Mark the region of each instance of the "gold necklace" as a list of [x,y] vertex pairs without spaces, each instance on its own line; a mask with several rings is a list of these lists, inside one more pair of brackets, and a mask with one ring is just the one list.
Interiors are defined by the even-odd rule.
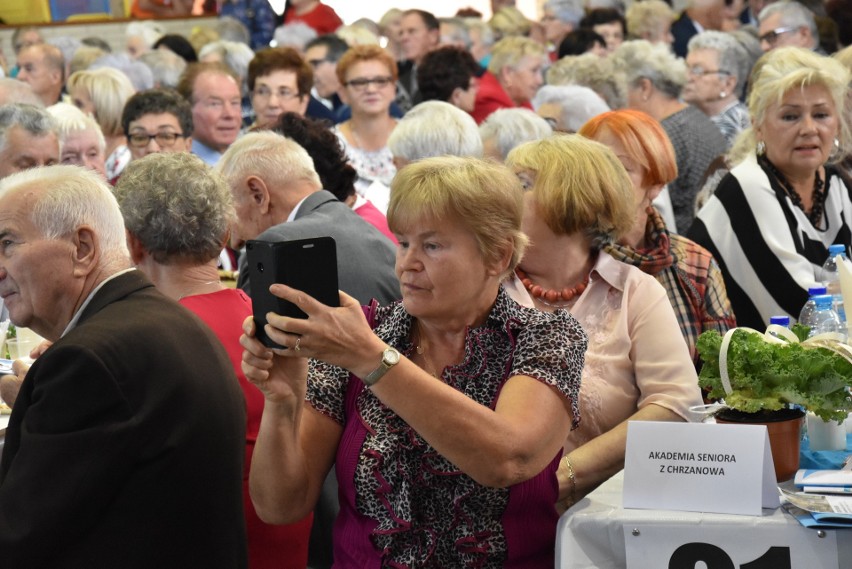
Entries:
[[425,365],[424,370],[435,378],[438,377],[434,366],[426,353],[428,346],[424,345],[425,343],[424,337],[421,331],[419,321],[416,324],[416,329],[417,341],[415,345],[415,352],[422,357]]

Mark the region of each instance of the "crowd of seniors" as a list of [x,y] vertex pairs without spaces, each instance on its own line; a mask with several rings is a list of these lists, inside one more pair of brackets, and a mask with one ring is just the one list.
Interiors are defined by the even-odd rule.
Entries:
[[[624,466],[627,420],[697,421],[688,408],[701,403],[695,342],[701,331],[766,326],[771,315],[797,316],[834,242],[850,245],[852,138],[848,100],[852,47],[839,0],[809,9],[793,0],[738,2],[689,0],[680,13],[661,0],[635,2],[625,9],[589,0],[548,0],[535,21],[508,0],[494,1],[490,17],[468,8],[441,19],[422,7],[390,10],[377,22],[364,18],[346,25],[320,0],[292,0],[279,22],[267,3],[224,2],[215,24],[182,29],[149,18],[128,24],[126,48],[92,37],[56,37],[63,29],[16,28],[10,57],[0,62],[0,154],[0,294],[15,326],[29,327],[48,339],[0,380],[0,394],[13,411],[0,464],[0,559],[23,560],[46,533],[63,538],[32,558],[37,566],[209,567],[513,566],[552,567],[557,516]],[[280,284],[271,293],[296,303],[309,317],[297,321],[270,313],[266,333],[288,349],[272,351],[256,341],[244,244],[251,239],[279,241],[328,236],[336,241],[341,308],[331,308]],[[82,454],[68,485],[44,492],[45,481],[68,453],[56,440],[66,437]],[[217,476],[198,485],[189,474],[212,468]],[[59,223],[51,208],[78,212]],[[165,505],[156,502],[174,477]],[[82,517],[78,500],[94,500]],[[121,552],[146,551],[128,562]],[[158,368],[132,364],[154,358]],[[61,413],[59,401],[81,413]],[[210,557],[186,557],[200,547]],[[160,4],[139,0],[137,11]],[[134,351],[141,337],[157,339]]]

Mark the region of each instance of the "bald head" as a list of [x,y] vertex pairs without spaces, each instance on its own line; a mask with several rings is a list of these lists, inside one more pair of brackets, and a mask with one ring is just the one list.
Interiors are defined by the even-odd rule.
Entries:
[[17,63],[19,67],[17,79],[29,84],[34,92],[41,100],[44,106],[49,106],[59,101],[64,79],[65,61],[62,52],[56,47],[49,44],[42,43],[32,45],[22,48],[17,57]]
[[0,106],[15,103],[24,103],[41,107],[43,105],[41,100],[33,91],[29,84],[10,78],[4,77],[0,79]]

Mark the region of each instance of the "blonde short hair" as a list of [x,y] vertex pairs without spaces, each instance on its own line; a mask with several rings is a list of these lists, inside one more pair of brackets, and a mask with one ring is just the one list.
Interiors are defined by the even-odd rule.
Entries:
[[678,17],[668,4],[662,0],[645,0],[640,2],[635,2],[627,9],[625,17],[630,39],[646,39],[651,35],[657,33],[663,25],[669,25]]
[[[810,50],[796,47],[784,47],[771,50],[759,59],[751,78],[751,84],[748,99],[748,104],[753,126],[762,124],[771,105],[781,103],[785,94],[792,90],[818,85],[827,89],[834,103],[838,119],[838,135],[839,151],[831,158],[841,159],[852,150],[852,136],[849,113],[845,112],[847,103],[847,93],[851,77],[849,69],[836,59],[820,55]],[[754,140],[753,129],[751,135]]]
[[227,150],[220,159],[215,168],[226,180],[232,188],[240,184],[249,176],[257,176],[273,188],[284,186],[296,180],[305,180],[313,183],[320,189],[321,183],[312,159],[304,148],[292,140],[272,131],[258,131],[248,133],[237,139]]
[[610,57],[603,58],[591,53],[587,53],[577,56],[566,56],[554,63],[547,72],[547,84],[552,85],[576,85],[588,87],[600,96],[612,110],[626,107],[627,78],[625,74],[615,66],[613,61]]
[[505,6],[497,11],[488,22],[489,27],[492,29],[498,38],[505,38],[515,36],[527,36],[531,31],[533,24],[519,9],[513,6]]
[[482,258],[487,262],[497,262],[510,247],[512,255],[504,276],[508,276],[520,262],[528,240],[521,230],[521,221],[523,210],[523,196],[520,180],[502,164],[471,157],[440,156],[421,160],[401,168],[391,183],[391,195],[387,214],[388,224],[393,231],[401,232],[423,219],[455,218],[471,231],[476,238]]
[[488,71],[497,77],[505,67],[513,68],[520,64],[524,57],[530,56],[533,57],[545,58],[546,51],[543,45],[529,38],[517,36],[512,37],[507,37],[499,41],[493,46],[491,54],[491,59],[488,65]]
[[555,135],[545,139],[522,144],[509,153],[506,163],[517,172],[527,172],[533,175],[532,189],[538,214],[554,233],[568,235],[583,231],[592,241],[593,247],[598,248],[619,238],[632,228],[635,218],[634,193],[632,183],[616,155],[606,146],[578,135]]
[[105,136],[123,135],[121,119],[124,107],[128,99],[136,92],[129,78],[119,70],[106,67],[98,69],[79,71],[70,76],[67,83],[68,90],[80,87],[87,92],[95,108],[94,116]]

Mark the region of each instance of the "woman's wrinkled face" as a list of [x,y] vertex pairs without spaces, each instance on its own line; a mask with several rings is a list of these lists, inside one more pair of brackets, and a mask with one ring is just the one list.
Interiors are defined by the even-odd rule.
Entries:
[[501,74],[503,87],[514,102],[519,105],[531,101],[544,82],[543,73],[544,61],[543,57],[529,56],[524,56],[516,66],[504,68]]
[[716,101],[733,95],[732,88],[728,88],[729,78],[733,70],[720,69],[718,53],[715,49],[697,49],[689,52],[686,58],[687,72],[687,82],[682,91],[682,99],[686,102],[697,106],[701,108],[704,103]]
[[480,306],[484,295],[489,290],[488,283],[501,272],[485,261],[480,251],[475,235],[456,218],[450,217],[439,220],[427,218],[419,220],[395,235],[399,242],[396,256],[395,271],[400,283],[403,304],[407,312],[416,318],[435,319],[452,319],[460,313],[464,314],[471,306]]
[[755,126],[757,140],[765,143],[766,156],[786,177],[803,177],[810,176],[828,160],[839,132],[839,118],[835,103],[828,89],[822,85],[812,85],[801,88],[793,88],[786,93],[780,103],[774,103],[768,108],[761,124]]

